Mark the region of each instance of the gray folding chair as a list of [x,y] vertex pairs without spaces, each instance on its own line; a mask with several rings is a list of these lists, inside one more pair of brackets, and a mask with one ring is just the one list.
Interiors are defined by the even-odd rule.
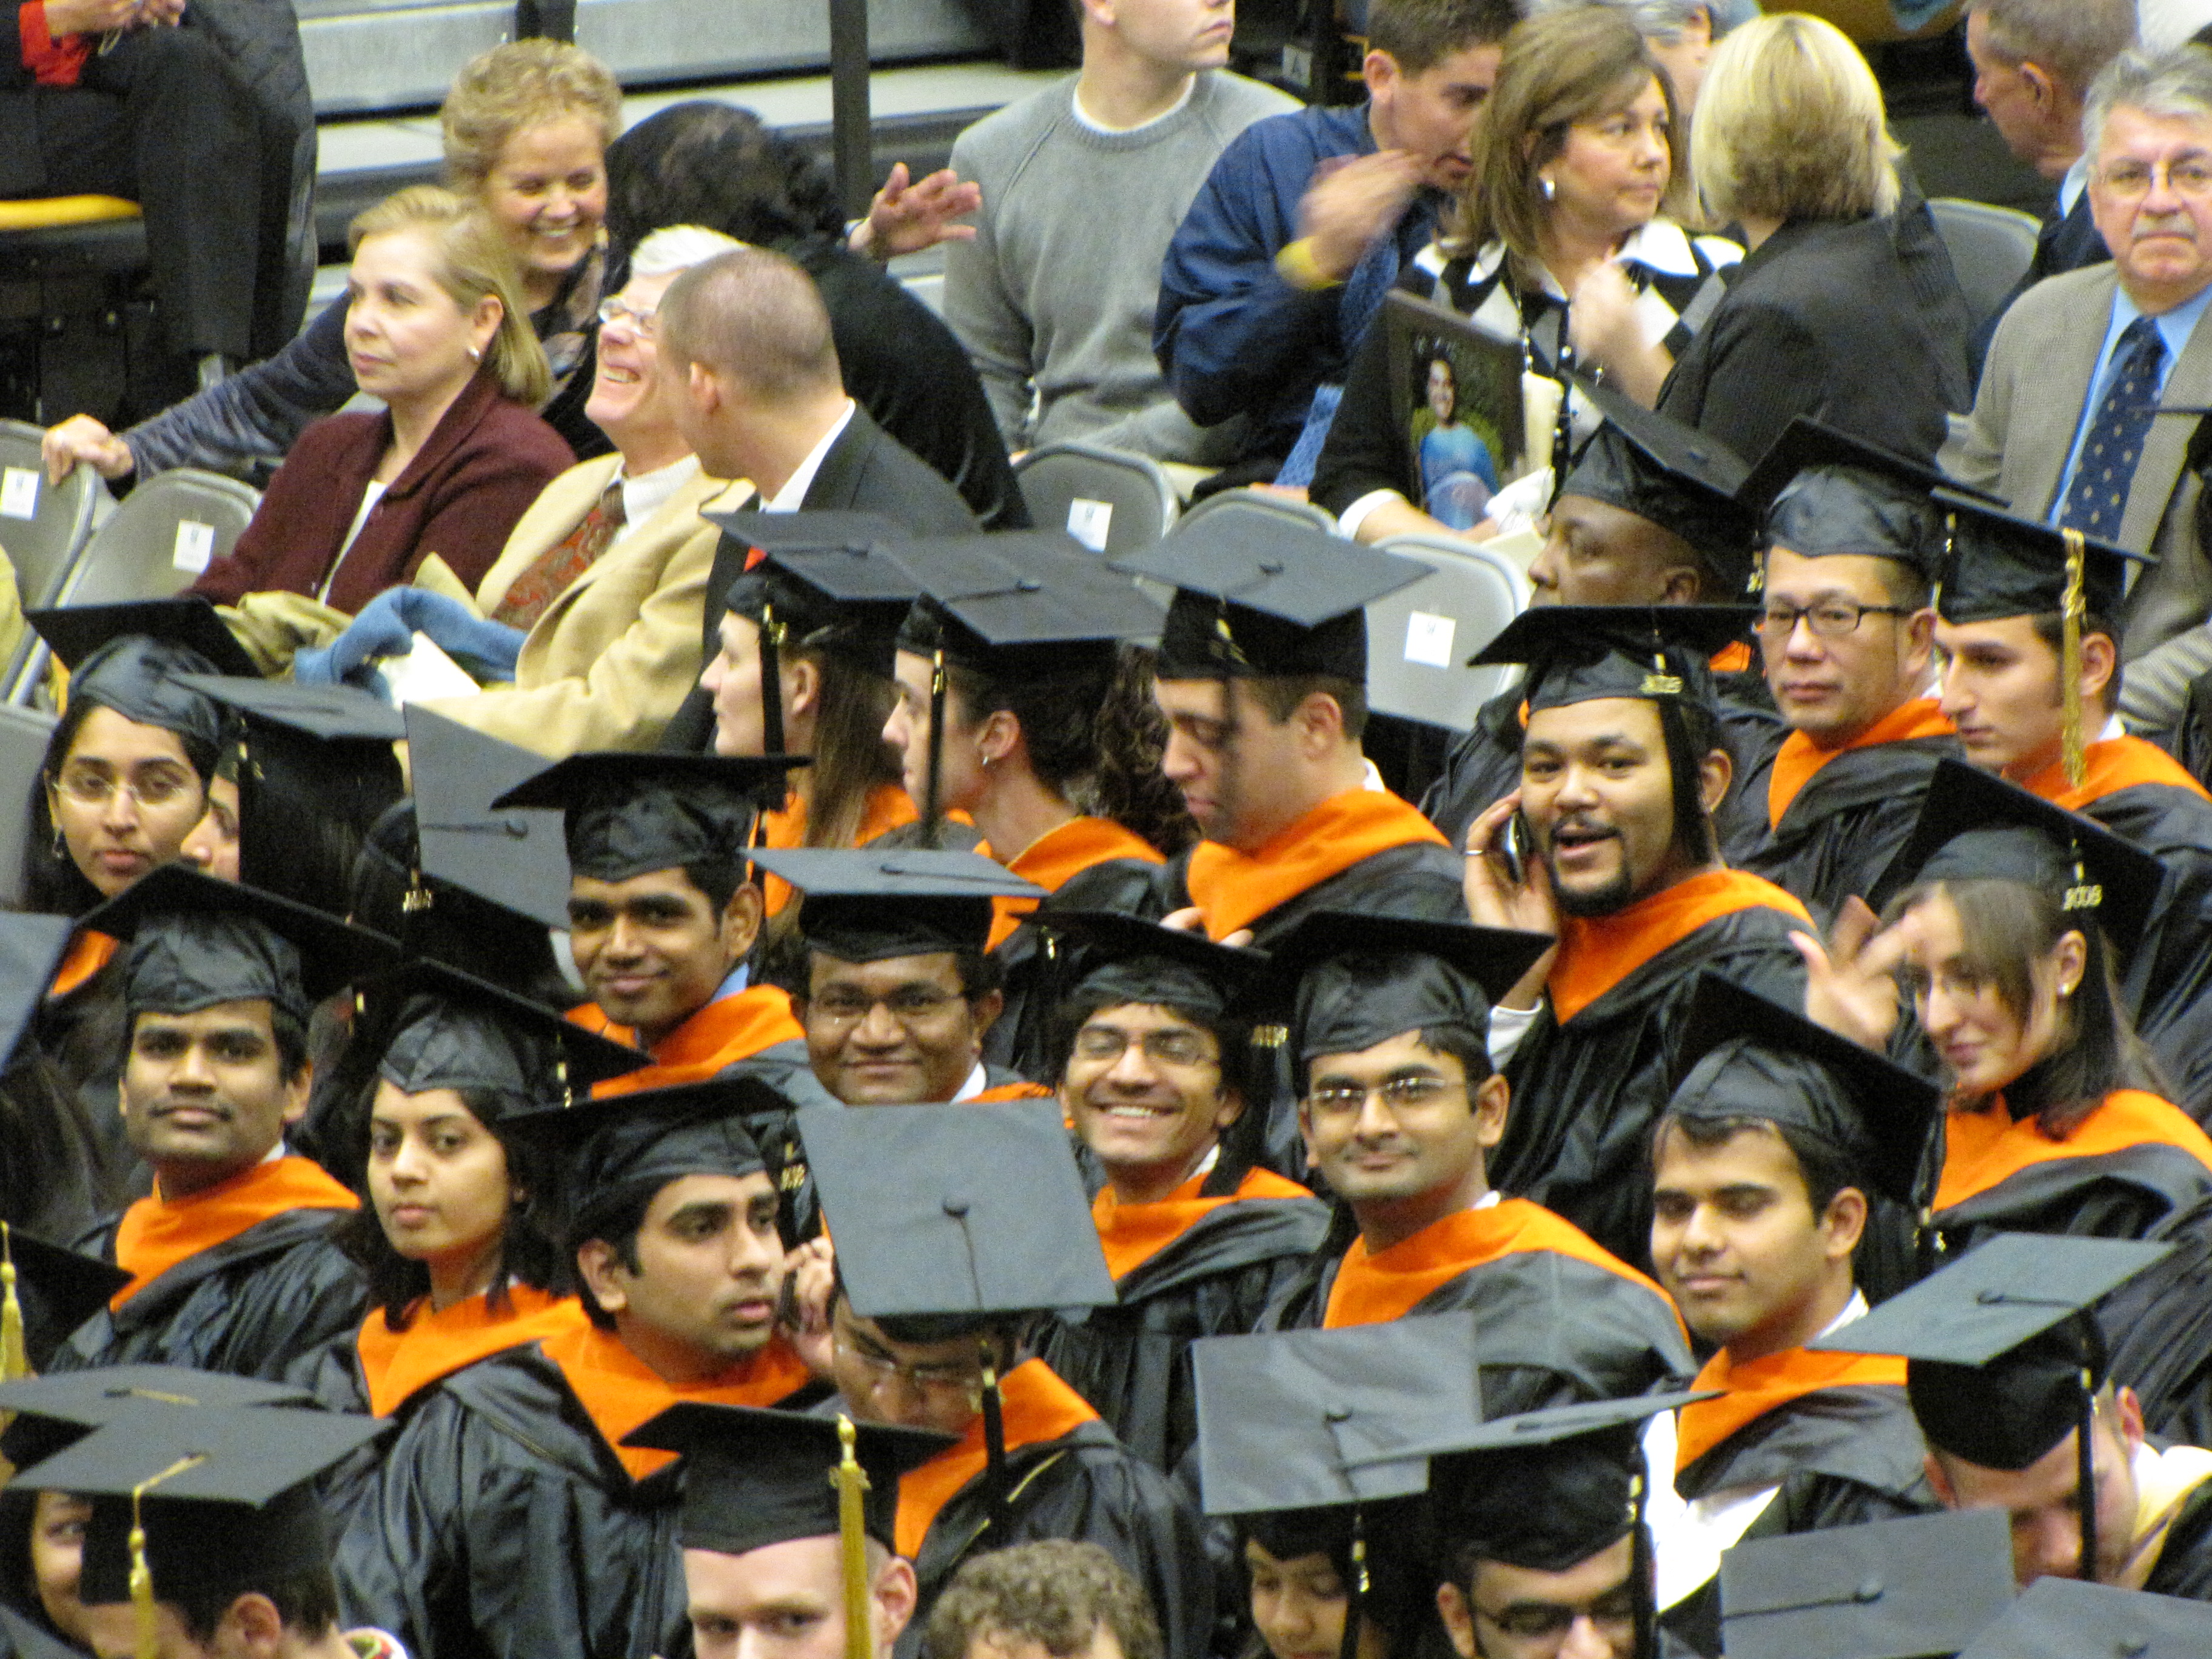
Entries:
[[1064,530],[1093,550],[1110,556],[1133,551],[1158,539],[1177,520],[1176,491],[1164,469],[1152,459],[1088,443],[1067,441],[1032,450],[1014,465],[1014,472],[1034,523],[1039,529]]
[[[147,478],[107,517],[69,568],[50,603],[64,607],[166,599],[189,584],[213,560],[228,555],[257,510],[260,493],[237,480],[192,469],[174,469]],[[23,658],[10,684],[13,702],[27,703],[44,674],[48,654],[41,641]]]
[[1973,320],[1978,326],[1997,312],[2026,274],[2034,253],[2039,226],[2033,216],[2014,210],[1960,198],[1933,198],[1928,204]]
[[54,715],[32,709],[0,706],[0,907],[20,908],[26,903],[29,841],[29,807],[39,783],[47,744],[58,720]]
[[1311,503],[1257,489],[1239,488],[1222,491],[1198,501],[1181,514],[1176,524],[1186,526],[1194,521],[1220,514],[1262,516],[1273,521],[1331,534],[1337,533],[1336,520],[1324,509]]
[[1367,606],[1370,707],[1378,713],[1462,731],[1470,728],[1482,704],[1504,687],[1516,671],[1511,666],[1468,669],[1464,660],[1495,636],[1528,602],[1528,584],[1510,560],[1479,544],[1437,536],[1404,535],[1381,541],[1378,550],[1416,559],[1431,567],[1431,574]]
[[[72,564],[114,503],[104,483],[90,467],[79,465],[58,486],[47,483],[40,448],[43,429],[23,422],[0,421],[0,548],[13,570],[21,604],[27,610],[52,605]],[[0,672],[0,686],[15,686],[36,640],[27,634]]]

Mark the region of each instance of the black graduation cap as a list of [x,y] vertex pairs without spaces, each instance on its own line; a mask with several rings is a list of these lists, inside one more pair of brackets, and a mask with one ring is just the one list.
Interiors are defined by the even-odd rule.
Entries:
[[1277,975],[1297,974],[1292,1049],[1302,1065],[1319,1054],[1357,1053],[1410,1031],[1441,1026],[1458,1026],[1486,1041],[1490,1010],[1557,941],[1548,935],[1384,915],[1324,911],[1308,914],[1272,946]]
[[[2068,532],[1954,490],[1942,490],[1936,499],[1955,514],[1951,552],[1942,571],[1937,610],[1946,622],[1958,623],[2064,611],[2069,587]],[[2117,618],[2131,578],[2130,565],[2148,566],[2157,561],[2109,541],[2082,535],[2079,588],[2086,615],[2111,621]]]
[[317,1476],[393,1426],[386,1420],[358,1415],[264,1407],[180,1406],[148,1402],[118,1414],[71,1446],[17,1475],[14,1485],[82,1494],[94,1500],[84,1540],[81,1595],[95,1607],[131,1600],[133,1524],[143,1522],[144,1559],[151,1572],[153,1600],[175,1600],[187,1593],[215,1598],[330,1565],[331,1548],[316,1486]]
[[[6,1432],[0,1435],[0,1452],[19,1470],[51,1457],[96,1429],[149,1405],[175,1408],[307,1405],[313,1403],[312,1393],[305,1389],[253,1378],[165,1364],[129,1364],[27,1376],[0,1384],[0,1411],[11,1413]],[[68,1271],[79,1285],[74,1293],[88,1297],[94,1279],[87,1269],[72,1266]],[[28,1274],[33,1258],[21,1248],[33,1242],[20,1232],[14,1234],[18,1261]],[[107,1294],[128,1281],[129,1274],[104,1262],[95,1264],[114,1278]],[[38,1249],[82,1264],[91,1260],[41,1245]]]
[[1558,491],[1612,505],[1658,526],[1690,544],[1723,574],[1727,597],[1741,596],[1749,587],[1753,562],[1754,514],[1738,500],[1747,470],[1743,459],[1708,434],[1643,406],[1605,384],[1574,374],[1574,385],[1605,415],[1605,422],[1584,448]]
[[251,656],[231,633],[211,603],[198,596],[183,595],[163,599],[27,610],[24,617],[74,675],[94,653],[112,641],[132,636],[165,643],[202,659],[198,667],[177,672],[209,672],[226,676],[258,677],[258,672]]
[[2050,1576],[2040,1577],[1960,1653],[1959,1659],[2197,1659],[2212,1651],[2212,1607],[2203,1601]]
[[1198,1425],[1198,1474],[1205,1513],[1241,1515],[1310,1510],[1374,1502],[1424,1492],[1429,1484],[1426,1445],[1480,1426],[1482,1416],[1475,1317],[1462,1311],[1338,1329],[1302,1329],[1199,1339],[1191,1347]]
[[[0,1299],[14,1300],[23,1328],[21,1353],[10,1356],[0,1342],[0,1376],[19,1364],[33,1371],[42,1370],[63,1340],[106,1304],[112,1297],[131,1281],[133,1274],[103,1260],[51,1243],[0,1221]],[[25,1461],[0,1437],[0,1448],[15,1463]],[[0,1385],[0,1410],[8,1409],[8,1387]]]
[[734,1555],[798,1539],[841,1534],[841,1493],[836,1473],[848,1455],[866,1480],[860,1503],[863,1530],[887,1548],[894,1548],[901,1477],[957,1443],[950,1435],[791,1411],[684,1401],[671,1407],[626,1437],[623,1443],[681,1454],[684,1502],[679,1533],[682,1547]]
[[494,799],[490,808],[539,807],[562,809],[568,860],[574,875],[613,883],[692,863],[741,861],[765,795],[781,804],[789,769],[806,763],[804,757],[777,755],[741,757],[659,752],[592,751],[569,756]]
[[1428,574],[1429,567],[1412,559],[1378,551],[1320,531],[1260,520],[1255,515],[1207,514],[1175,529],[1158,543],[1113,562],[1116,568],[1174,586],[1176,590],[1164,626],[1157,671],[1162,678],[1329,676],[1364,685],[1368,665],[1364,606]]
[[1043,898],[1046,890],[1012,875],[994,860],[968,851],[857,849],[755,849],[752,860],[803,894],[797,926],[808,947],[842,962],[860,963],[918,955],[982,950],[991,932],[994,897]]
[[1921,1173],[1928,1148],[1942,1119],[1945,1097],[1936,1085],[1754,992],[1710,971],[1700,975],[1681,1028],[1668,1115],[1689,1119],[1755,1117],[1806,1132],[1844,1154],[1866,1182],[1913,1212],[1920,1210]]
[[441,963],[419,959],[403,969],[390,987],[397,1012],[378,1065],[378,1075],[410,1095],[444,1087],[489,1097],[495,1119],[537,1111],[587,1091],[591,1085],[637,1070],[650,1062],[650,1055],[592,1032],[534,1001]]
[[43,1004],[55,973],[67,951],[76,925],[70,918],[26,912],[0,912],[0,1066],[4,1065]]
[[1529,712],[1607,697],[1683,698],[1710,704],[1715,696],[1709,662],[1714,653],[1745,637],[1756,612],[1743,606],[1545,606],[1526,609],[1470,659],[1468,665],[1525,664],[1524,697]]
[[272,725],[325,742],[387,744],[406,738],[405,722],[400,711],[366,691],[349,685],[310,685],[272,681],[258,677],[194,673],[183,677],[189,687],[235,711],[252,725]]
[[344,986],[393,966],[398,948],[381,936],[340,921],[323,912],[244,884],[217,879],[181,862],[161,866],[83,918],[82,926],[131,942],[126,957],[125,999],[130,1011],[185,1013],[234,1000],[267,1000],[305,1021],[314,1006]]
[[[1915,1659],[1955,1653],[2007,1613],[2014,1587],[2008,1522],[2001,1510],[1972,1510],[1913,1516],[1743,1541],[1721,1555],[1720,1578],[1725,1650],[1730,1659]],[[2068,1648],[2066,1659],[2082,1659],[2089,1649]],[[2003,1659],[2021,1659],[2013,1649],[2005,1649]]]
[[1868,897],[1878,911],[1910,886],[1938,880],[2008,879],[2063,895],[2063,907],[2097,921],[2112,945],[2124,956],[2142,939],[2166,876],[2165,866],[2155,855],[2112,834],[2086,817],[2069,811],[1954,757],[1944,757],[1929,781],[1913,830]]
[[[774,651],[812,650],[836,656],[878,678],[890,678],[898,629],[919,590],[896,554],[911,538],[909,532],[884,515],[854,512],[778,514],[749,511],[703,514],[762,556],[732,583],[723,604],[763,629],[763,674],[774,668]],[[781,743],[781,732],[771,726],[771,748]]]
[[1942,510],[1930,501],[1930,493],[1952,481],[1925,465],[1800,414],[1753,468],[1742,489],[1744,501],[1762,514],[1760,541],[1809,558],[1850,554],[1882,556],[1906,564],[1925,580],[1933,581],[1946,542]]
[[26,617],[71,673],[67,696],[110,708],[130,720],[172,731],[217,749],[225,738],[225,722],[220,709],[184,682],[185,678],[222,665],[251,675],[254,667],[207,601],[195,598],[139,604],[58,608],[26,612]]
[[827,1224],[835,1232],[841,1276],[853,1311],[863,1317],[994,1316],[1110,1304],[1117,1299],[1059,1105],[1048,1098],[1015,1101],[854,1108],[827,1104],[801,1107],[796,1119]]
[[921,539],[903,545],[898,559],[921,590],[898,635],[900,647],[925,656],[941,648],[947,660],[1001,678],[1035,678],[1066,674],[1109,655],[1119,641],[1156,637],[1164,619],[1162,608],[1132,582],[1063,532],[1030,531]]
[[1192,1011],[1206,1024],[1219,1020],[1254,988],[1269,963],[1269,953],[1258,948],[1221,945],[1197,929],[1175,929],[1122,912],[1102,911],[1040,911],[1037,920],[1049,933],[1072,944],[1080,953],[1081,967],[1073,984],[1085,999],[1110,998],[1109,1006],[1158,1002]]
[[491,803],[546,769],[544,757],[415,704],[403,710],[408,741],[421,875],[457,888],[554,929],[566,929],[570,873],[561,812],[550,809],[514,806],[495,811]]
[[766,1161],[745,1121],[749,1114],[787,1109],[785,1099],[759,1078],[739,1075],[617,1094],[560,1109],[520,1114],[501,1120],[501,1133],[544,1150],[563,1170],[562,1229],[571,1241],[581,1241],[610,1213],[686,1176],[702,1174],[741,1177],[766,1169]]

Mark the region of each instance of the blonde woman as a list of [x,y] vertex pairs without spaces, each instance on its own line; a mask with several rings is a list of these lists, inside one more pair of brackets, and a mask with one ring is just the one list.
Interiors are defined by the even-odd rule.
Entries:
[[509,243],[480,208],[438,186],[414,186],[389,198],[354,221],[344,341],[355,382],[386,404],[383,413],[333,415],[303,433],[230,556],[211,565],[190,590],[223,605],[259,590],[305,593],[349,613],[386,588],[405,582],[433,551],[471,586],[490,568],[514,525],[549,480],[570,465],[568,447],[533,411],[550,385],[546,359],[524,313]]
[[1713,55],[1692,131],[1695,191],[1709,220],[1741,225],[1749,250],[1724,299],[1679,363],[1659,405],[1662,411],[1703,429],[1742,456],[1757,459],[1800,412],[1900,453],[1930,460],[1946,435],[1946,414],[1970,402],[1967,310],[1924,202],[1903,204],[1879,86],[1856,46],[1830,23],[1802,14],[1758,18],[1734,30]]
[[[521,309],[545,346],[553,377],[542,414],[580,458],[605,453],[610,446],[582,410],[592,383],[592,348],[601,295],[603,224],[608,198],[604,153],[621,126],[621,88],[609,70],[575,46],[530,39],[502,44],[474,58],[458,76],[441,108],[446,184],[484,208],[506,239],[521,275]],[[185,465],[231,472],[286,454],[309,422],[337,409],[356,390],[348,366],[344,305],[331,305],[283,351],[117,436],[88,416],[76,416],[48,430],[44,445],[48,471],[57,481],[82,461],[110,479]]]

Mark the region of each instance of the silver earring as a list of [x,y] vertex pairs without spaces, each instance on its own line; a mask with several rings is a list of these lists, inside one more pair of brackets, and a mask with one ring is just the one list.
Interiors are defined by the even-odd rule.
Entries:
[[481,349],[472,345],[468,349],[468,356],[472,362],[480,362],[482,356]]
[[1540,192],[1543,199],[1547,203],[1554,200],[1556,197],[1556,184],[1553,179],[1547,176],[1540,176],[1539,182]]

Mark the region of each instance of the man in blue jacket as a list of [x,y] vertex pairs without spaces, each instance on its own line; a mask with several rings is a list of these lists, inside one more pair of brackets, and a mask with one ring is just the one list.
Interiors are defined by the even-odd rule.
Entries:
[[1255,122],[1224,149],[1168,247],[1154,326],[1154,348],[1176,400],[1196,423],[1210,425],[1246,410],[1253,419],[1245,449],[1221,477],[1221,486],[1267,481],[1306,483],[1350,353],[1376,314],[1401,265],[1434,235],[1442,209],[1469,172],[1473,122],[1497,75],[1504,37],[1519,15],[1513,0],[1372,0],[1363,76],[1370,97],[1358,107],[1311,107]]

